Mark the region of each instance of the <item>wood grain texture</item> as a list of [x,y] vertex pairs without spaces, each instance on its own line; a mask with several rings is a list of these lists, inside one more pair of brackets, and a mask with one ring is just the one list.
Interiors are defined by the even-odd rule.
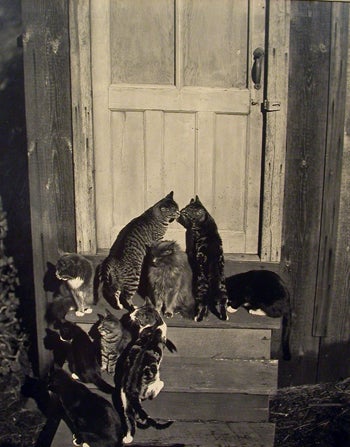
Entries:
[[[319,382],[335,380],[341,377],[347,377],[350,375],[349,362],[340,360],[349,358],[350,316],[349,296],[350,294],[350,222],[349,218],[350,200],[350,81],[350,50],[348,46],[347,82],[346,93],[342,99],[346,98],[345,122],[344,131],[344,143],[342,155],[342,167],[339,210],[337,232],[337,239],[335,251],[333,254],[334,260],[334,270],[332,281],[331,298],[329,302],[327,325],[327,335],[322,338],[320,348],[320,356],[318,378]],[[341,9],[343,16],[343,20],[349,20],[349,12],[346,7]],[[348,31],[348,43],[350,38],[350,31]]]
[[268,397],[263,395],[231,394],[226,395],[211,393],[182,393],[162,392],[152,401],[144,402],[144,407],[154,418],[165,418],[174,419],[178,421],[194,421],[203,420],[234,422],[268,422]]
[[136,0],[130,1],[120,0],[111,2],[111,79],[114,84],[124,83],[143,84],[164,84],[173,85],[175,80],[174,66],[175,62],[174,51],[175,22],[174,18],[175,10],[175,2],[171,0],[160,1],[156,0]]
[[266,53],[267,72],[265,97],[270,101],[279,100],[282,108],[277,112],[265,112],[265,151],[264,155],[263,202],[261,229],[261,243],[260,252],[261,260],[279,262],[281,257],[282,224],[283,206],[283,197],[285,178],[285,157],[288,89],[289,53],[290,0],[276,0],[268,2],[268,21],[269,25],[268,36],[268,49]]
[[292,2],[291,7],[290,69],[289,80],[286,180],[284,216],[284,243],[282,259],[291,287],[291,297],[293,314],[291,340],[292,361],[280,363],[280,383],[296,385],[316,382],[319,348],[319,338],[312,336],[312,323],[316,285],[320,231],[320,220],[322,205],[324,162],[327,121],[328,100],[325,88],[328,84],[330,40],[330,4],[325,2]]
[[36,317],[40,373],[44,373],[50,362],[50,354],[43,348],[42,341],[45,334],[45,314],[48,296],[43,289],[43,280],[47,261],[55,263],[59,255],[58,248],[64,251],[76,251],[72,147],[70,79],[69,62],[68,12],[66,1],[37,0],[33,1],[23,0],[22,5],[22,14],[24,29],[23,42],[24,48],[25,90],[30,192],[35,294],[36,298]]
[[93,151],[92,106],[91,56],[90,25],[90,2],[86,0],[69,0],[69,28],[70,50],[70,68],[71,76],[73,149],[74,165],[74,178],[76,219],[77,249],[79,253],[96,253],[95,197],[94,178],[93,174],[94,168]]
[[330,71],[328,101],[327,134],[325,153],[325,165],[320,244],[314,318],[313,323],[313,335],[318,336],[324,336],[328,334],[328,324],[335,326],[329,318],[329,311],[332,301],[340,299],[339,291],[333,290],[339,280],[335,282],[335,258],[337,235],[341,180],[341,174],[344,140],[344,124],[345,110],[347,54],[348,50],[348,36],[349,4],[332,4],[332,16],[330,50]]

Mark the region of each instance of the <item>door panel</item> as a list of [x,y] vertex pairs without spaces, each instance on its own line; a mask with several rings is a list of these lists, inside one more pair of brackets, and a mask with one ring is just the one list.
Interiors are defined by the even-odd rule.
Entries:
[[[263,90],[255,90],[248,75],[251,69],[253,48],[264,45],[265,4],[261,1],[209,0],[92,0],[92,78],[94,105],[94,132],[97,244],[99,250],[108,249],[122,227],[170,191],[174,189],[174,195],[181,208],[197,193],[217,222],[226,253],[258,253],[262,139],[262,120],[260,108]],[[178,239],[184,246],[184,229],[175,222],[165,237]]]

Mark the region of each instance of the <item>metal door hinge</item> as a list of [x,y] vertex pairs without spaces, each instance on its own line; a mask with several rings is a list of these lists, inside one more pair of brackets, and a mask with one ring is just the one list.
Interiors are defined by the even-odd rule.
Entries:
[[263,103],[263,110],[266,112],[273,112],[280,111],[281,107],[281,102],[277,100],[270,101],[266,99],[265,99]]

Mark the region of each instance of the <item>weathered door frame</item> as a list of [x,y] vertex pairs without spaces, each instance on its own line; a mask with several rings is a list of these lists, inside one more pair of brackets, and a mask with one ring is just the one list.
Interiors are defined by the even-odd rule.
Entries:
[[[250,260],[268,262],[279,262],[281,254],[283,202],[284,182],[288,80],[289,16],[290,0],[267,1],[266,21],[269,25],[268,40],[265,61],[265,99],[271,102],[279,101],[280,105],[278,112],[264,112],[266,142],[264,149],[262,170],[263,174],[261,207],[260,250],[259,256],[250,255],[242,256],[226,255],[226,260]],[[95,196],[93,176],[93,152],[92,98],[91,57],[90,20],[91,6],[89,1],[79,0],[69,0],[70,57],[71,63],[73,146],[75,182],[77,248],[80,253],[97,254],[95,218]]]

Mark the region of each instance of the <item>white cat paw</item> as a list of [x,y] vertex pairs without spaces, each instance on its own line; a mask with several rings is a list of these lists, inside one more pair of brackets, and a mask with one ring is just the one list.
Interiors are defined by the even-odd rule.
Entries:
[[79,376],[74,373],[71,374],[72,379],[77,380],[79,380]]
[[75,434],[73,434],[73,437],[72,441],[73,445],[79,447],[77,446],[81,446],[81,444],[79,443],[77,438]]
[[266,314],[263,310],[259,309],[253,310],[254,309],[250,309],[249,312],[249,314],[253,315],[262,316],[266,316]]
[[84,316],[84,312],[77,310],[75,313],[75,315],[80,317]]
[[91,309],[93,308],[85,308],[84,311],[84,313],[89,314],[91,314],[93,310]]
[[132,437],[130,433],[128,433],[123,439],[123,443],[128,444],[132,443],[133,439],[133,435]]
[[237,309],[232,307],[233,306],[228,306],[227,308],[227,312],[232,313],[233,313],[237,312],[238,308]]

